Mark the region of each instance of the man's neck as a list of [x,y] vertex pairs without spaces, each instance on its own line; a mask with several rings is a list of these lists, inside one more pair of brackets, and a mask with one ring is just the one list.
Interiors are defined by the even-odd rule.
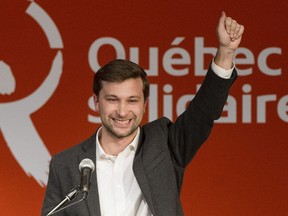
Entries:
[[136,135],[138,130],[136,130],[130,135],[126,137],[121,138],[115,137],[108,135],[104,128],[102,128],[99,134],[99,136],[98,138],[101,146],[105,153],[111,155],[117,155],[121,152],[132,142]]

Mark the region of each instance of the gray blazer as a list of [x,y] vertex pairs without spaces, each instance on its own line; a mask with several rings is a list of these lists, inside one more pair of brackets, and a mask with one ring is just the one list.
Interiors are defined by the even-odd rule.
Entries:
[[[133,169],[136,178],[150,209],[154,216],[184,216],[180,201],[180,193],[185,169],[196,153],[199,148],[205,141],[208,137],[213,126],[214,120],[220,118],[223,108],[227,99],[229,90],[237,75],[236,70],[234,70],[231,79],[223,79],[217,76],[210,67],[201,87],[194,98],[189,105],[185,112],[180,115],[174,123],[164,117],[144,125],[141,128],[139,144],[134,158]],[[50,167],[49,178],[44,199],[42,210],[42,215],[45,215],[62,200],[69,191],[80,183],[80,175],[78,167],[81,160],[85,158],[91,158],[95,164],[96,154],[95,133],[90,138],[79,144],[52,157]],[[101,216],[97,183],[95,172],[91,180],[91,188],[87,199],[56,214],[56,216],[63,215],[76,216]]]

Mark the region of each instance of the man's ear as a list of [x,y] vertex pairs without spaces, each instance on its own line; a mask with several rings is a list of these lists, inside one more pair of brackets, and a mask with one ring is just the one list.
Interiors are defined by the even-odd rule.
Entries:
[[98,97],[94,94],[93,93],[93,97],[95,109],[96,112],[99,112],[99,102]]

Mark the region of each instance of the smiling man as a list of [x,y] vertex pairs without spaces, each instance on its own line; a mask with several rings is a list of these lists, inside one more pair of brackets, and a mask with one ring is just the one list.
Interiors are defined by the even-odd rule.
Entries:
[[138,65],[126,60],[115,60],[105,65],[95,74],[93,87],[95,107],[102,121],[102,126],[88,139],[77,145],[54,156],[51,161],[50,166],[49,178],[42,210],[42,215],[46,215],[51,209],[59,203],[72,188],[79,184],[80,176],[78,165],[84,158],[90,158],[96,165],[96,174],[92,175],[90,192],[86,200],[61,211],[56,215],[127,216],[182,216],[183,212],[180,200],[180,195],[185,169],[200,147],[207,139],[213,126],[214,121],[220,117],[231,86],[237,76],[233,61],[234,53],[239,45],[245,28],[223,12],[219,20],[217,28],[219,47],[216,55],[198,92],[185,111],[172,123],[166,116],[140,127],[149,95],[149,84],[144,70]]

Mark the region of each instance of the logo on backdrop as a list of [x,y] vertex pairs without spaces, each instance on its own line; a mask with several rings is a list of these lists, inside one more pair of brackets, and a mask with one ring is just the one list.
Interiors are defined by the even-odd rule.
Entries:
[[[26,97],[19,100],[5,103],[0,103],[0,127],[7,144],[15,158],[28,176],[32,176],[42,187],[47,184],[49,164],[51,156],[36,129],[31,118],[31,114],[35,112],[39,109],[51,98],[59,83],[62,72],[63,59],[61,49],[63,48],[63,44],[61,36],[55,24],[51,18],[39,5],[34,2],[31,2],[26,10],[26,14],[32,17],[38,24],[43,31],[47,39],[51,49],[58,49],[58,50],[53,60],[49,73],[41,85],[32,93]],[[0,61],[0,94],[13,94],[17,84],[10,66],[3,61]]]

